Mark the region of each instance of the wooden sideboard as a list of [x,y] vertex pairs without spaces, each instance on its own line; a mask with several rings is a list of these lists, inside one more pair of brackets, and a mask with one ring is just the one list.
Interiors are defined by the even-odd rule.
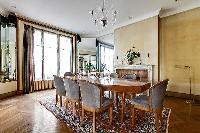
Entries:
[[138,80],[143,81],[148,81],[152,83],[153,77],[152,73],[153,74],[152,70],[153,72],[153,65],[127,65],[125,66],[117,66],[115,67],[116,73],[117,73],[119,78],[120,78],[124,75],[129,74],[136,74]]

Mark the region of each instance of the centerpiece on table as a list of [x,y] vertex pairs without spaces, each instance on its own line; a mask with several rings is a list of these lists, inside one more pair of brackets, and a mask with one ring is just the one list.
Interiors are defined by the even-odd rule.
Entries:
[[140,57],[140,53],[134,49],[136,48],[134,47],[133,47],[127,51],[126,54],[125,58],[126,58],[129,65],[135,64],[134,63],[135,59],[139,58]]

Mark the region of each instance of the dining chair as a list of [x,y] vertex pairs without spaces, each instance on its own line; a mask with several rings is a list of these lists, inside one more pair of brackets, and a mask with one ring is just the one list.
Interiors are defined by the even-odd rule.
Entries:
[[71,102],[73,107],[72,106],[73,110],[73,114],[75,117],[75,107],[77,102],[78,106],[78,110],[80,106],[80,89],[79,85],[76,81],[69,79],[65,78],[64,81],[65,88],[66,92],[66,102],[67,100],[66,105],[67,108],[67,103],[70,102]]
[[110,73],[110,77],[113,78],[118,78],[118,74],[116,73]]
[[152,86],[149,90],[150,94],[148,95],[150,96],[144,95],[137,96],[131,100],[132,108],[132,124],[134,127],[135,121],[135,109],[138,109],[150,112],[153,112],[155,115],[155,120],[156,128],[157,132],[160,132],[159,123],[159,119],[162,126],[162,116],[163,104],[166,91],[168,83],[169,80],[167,79],[164,80]]
[[71,72],[65,72],[64,77],[69,76],[74,76],[76,75]]
[[87,82],[80,82],[80,86],[82,101],[82,110],[81,125],[83,125],[84,116],[84,112],[85,110],[93,113],[93,133],[97,132],[96,131],[96,113],[99,113],[104,111],[109,110],[109,117],[110,119],[109,124],[112,124],[113,107],[113,103],[111,99],[106,98],[102,96],[102,92],[101,88],[97,86],[94,84]]
[[121,77],[124,79],[136,80],[137,76],[136,78],[136,74],[126,74]]
[[[122,79],[131,80],[135,81],[137,76],[135,75],[137,74],[126,74],[121,77]],[[119,98],[118,100],[119,93],[117,92],[115,92],[114,96],[115,94],[114,98],[115,96],[114,100],[115,98],[115,105],[117,110],[118,110],[118,106]],[[135,93],[131,94],[127,94],[125,95],[129,95],[130,98],[133,99],[131,98],[135,97]]]
[[56,105],[58,101],[58,96],[60,96],[60,104],[62,107],[62,96],[65,96],[66,94],[66,92],[63,80],[61,77],[54,75],[53,74],[54,79],[54,83],[56,90]]

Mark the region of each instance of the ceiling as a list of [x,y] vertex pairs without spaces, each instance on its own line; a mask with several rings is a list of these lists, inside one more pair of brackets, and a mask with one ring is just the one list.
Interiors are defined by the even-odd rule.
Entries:
[[128,21],[133,20],[137,18],[146,14],[160,10],[162,7],[162,10],[170,11],[172,9],[184,7],[195,3],[200,2],[200,0],[179,0],[176,3],[175,0],[110,0],[113,4],[118,13],[117,18],[116,26],[109,27],[100,31],[97,29],[91,20],[91,15],[90,17],[89,11],[94,8],[101,4],[102,0],[0,0],[1,9],[11,11],[23,16],[39,21],[47,23],[79,34],[84,37],[97,37],[112,31],[117,25],[119,26],[124,24]]

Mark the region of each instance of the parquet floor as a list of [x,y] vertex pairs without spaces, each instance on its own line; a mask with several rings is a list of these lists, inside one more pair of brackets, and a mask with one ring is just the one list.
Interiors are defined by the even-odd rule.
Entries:
[[[0,133],[25,133],[29,132],[36,133],[72,133],[72,131],[67,127],[65,123],[55,118],[53,114],[47,110],[41,105],[38,103],[37,99],[47,95],[54,95],[56,90],[49,90],[47,91],[43,91],[21,96],[18,96],[7,99],[0,101]],[[169,123],[169,133],[200,133],[200,104],[198,105],[193,104],[190,109],[190,105],[185,103],[184,99],[175,98],[171,97],[166,97],[165,106],[171,108],[172,110]]]

